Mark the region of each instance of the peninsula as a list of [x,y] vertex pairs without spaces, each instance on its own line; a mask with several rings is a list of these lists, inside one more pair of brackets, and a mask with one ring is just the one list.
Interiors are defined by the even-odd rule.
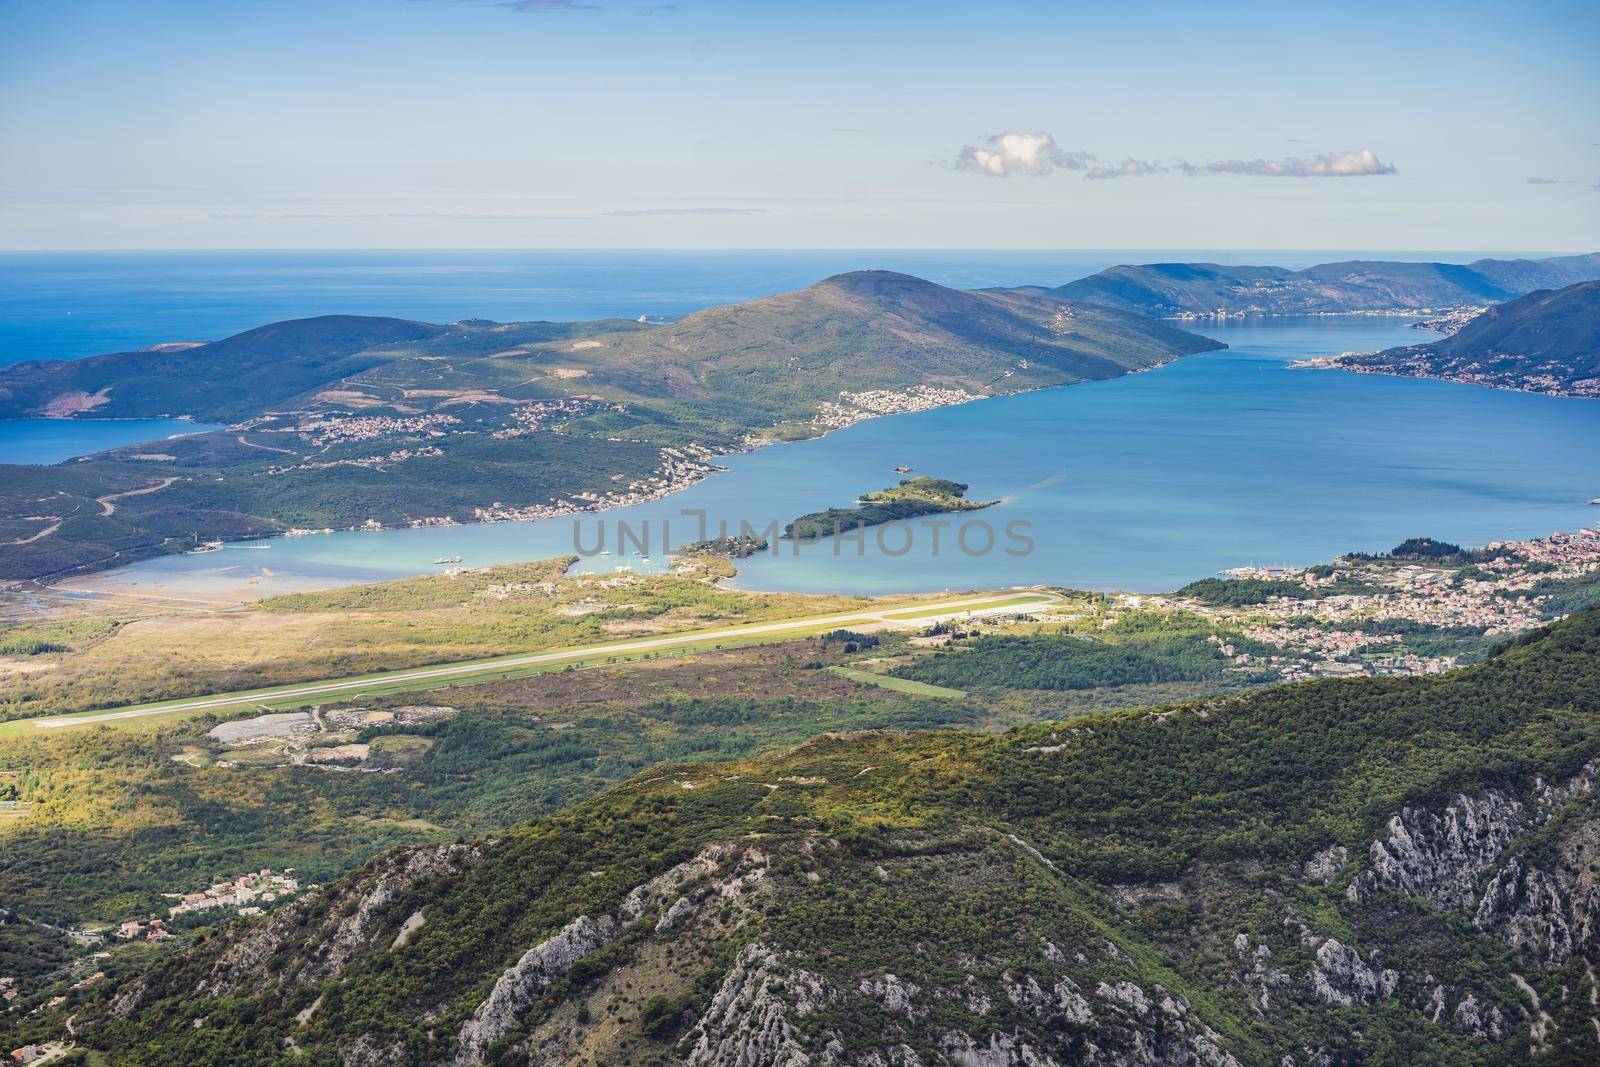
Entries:
[[37,579],[109,567],[207,542],[269,535],[297,529],[400,527],[548,517],[640,502],[684,488],[716,469],[714,457],[774,441],[813,437],[866,418],[1121,375],[1222,345],[1137,314],[1027,291],[964,292],[887,271],[860,271],[830,278],[804,290],[704,311],[665,325],[629,321],[429,324],[396,319],[332,316],[274,324],[211,344],[175,345],[79,360],[24,363],[0,370],[0,418],[41,415],[136,418],[181,414],[231,424],[225,430],[114,450],[55,466],[0,465],[0,579]]
[[1298,365],[1360,372],[1434,378],[1505,389],[1578,397],[1600,397],[1600,280],[1572,285],[1555,291],[1540,291],[1484,310],[1449,336],[1431,343],[1393,348],[1374,353],[1352,353],[1305,361]]

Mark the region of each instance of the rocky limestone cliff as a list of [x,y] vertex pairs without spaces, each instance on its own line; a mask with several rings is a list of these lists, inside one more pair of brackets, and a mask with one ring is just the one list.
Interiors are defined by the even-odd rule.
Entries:
[[[1600,860],[1600,814],[1595,807],[1595,784],[1600,775],[1600,761],[1592,761],[1571,777],[1554,785],[1538,778],[1525,797],[1501,789],[1456,796],[1450,803],[1434,809],[1404,808],[1388,821],[1386,835],[1369,846],[1367,866],[1351,881],[1346,894],[1355,902],[1389,891],[1420,898],[1438,907],[1472,916],[1474,926],[1511,944],[1543,966],[1556,966],[1577,953],[1592,961],[1596,958],[1596,926],[1600,921],[1600,892],[1595,871]],[[1561,818],[1552,848],[1512,847],[1518,839],[1546,828]]]
[[[655,932],[665,932],[684,920],[697,904],[709,897],[726,898],[741,895],[764,878],[767,859],[760,851],[718,844],[631,890],[615,912],[595,917],[581,915],[552,936],[531,947],[500,977],[457,1034],[457,1050],[450,1062],[457,1067],[480,1063],[489,1047],[516,1027],[529,1007],[549,990],[551,983],[581,959],[616,941],[628,928],[647,916],[656,917]],[[686,887],[718,875],[720,879],[681,896]]]

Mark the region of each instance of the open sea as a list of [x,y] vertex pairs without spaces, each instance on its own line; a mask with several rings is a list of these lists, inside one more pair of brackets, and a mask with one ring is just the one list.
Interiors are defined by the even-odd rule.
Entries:
[[[980,512],[868,531],[862,542],[829,540],[742,560],[736,585],[759,589],[877,593],[1050,583],[1090,589],[1160,591],[1242,564],[1305,564],[1353,549],[1380,550],[1418,534],[1469,544],[1575,528],[1599,520],[1600,402],[1497,391],[1443,382],[1294,369],[1293,359],[1418,342],[1426,337],[1398,318],[1261,319],[1193,327],[1231,346],[1137,375],[861,423],[819,439],[724,458],[727,472],[658,502],[577,519],[274,539],[198,555],[166,557],[67,584],[222,600],[274,591],[373,581],[432,571],[434,558],[458,556],[469,567],[606,548],[580,563],[583,569],[660,568],[668,547],[745,522],[759,529],[893,483],[897,465],[971,484],[970,498],[1003,502]],[[171,340],[211,338],[292,315],[344,311],[424,318],[562,319],[669,314],[802,286],[839,270],[887,266],[961,286],[1059,283],[1117,262],[1177,258],[1303,265],[1352,253],[829,253],[235,253],[0,257],[0,359],[66,357]],[[24,456],[29,433],[55,433],[49,457],[104,448],[103,424],[69,422],[35,430],[0,421],[0,449]],[[158,437],[188,428],[152,427]],[[20,282],[21,260],[35,265]]]

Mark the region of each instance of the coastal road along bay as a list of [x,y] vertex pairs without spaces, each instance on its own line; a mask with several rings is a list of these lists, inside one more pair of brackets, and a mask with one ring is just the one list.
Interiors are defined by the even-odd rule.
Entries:
[[1028,589],[951,599],[935,599],[888,608],[687,632],[320,681],[293,683],[268,688],[66,715],[23,719],[0,724],[0,736],[151,718],[179,718],[211,711],[235,711],[250,708],[282,708],[345,701],[367,696],[492,681],[543,670],[603,665],[665,653],[686,653],[730,646],[773,643],[842,628],[920,627],[967,617],[1033,613],[1046,610],[1063,598],[1046,590]]

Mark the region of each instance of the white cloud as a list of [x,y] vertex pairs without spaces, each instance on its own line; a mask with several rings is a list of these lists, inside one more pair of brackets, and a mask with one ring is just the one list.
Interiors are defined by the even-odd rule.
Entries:
[[1129,158],[1117,164],[1102,164],[1091,167],[1085,172],[1085,178],[1098,180],[1125,177],[1133,177],[1168,171],[1174,168],[1162,163]]
[[964,146],[953,164],[959,169],[974,171],[993,177],[1006,177],[1019,175],[1038,176],[1048,174],[1057,169],[1070,170],[1083,170],[1095,159],[1091,153],[1063,151],[1048,132],[1027,133],[1008,131],[985,138],[980,146]]
[[[1274,177],[1346,177],[1396,174],[1395,166],[1383,162],[1369,149],[1277,159],[1226,160],[1197,163],[1182,160],[1160,161],[1129,157],[1119,162],[1101,162],[1092,151],[1063,151],[1048,132],[1025,133],[1010,131],[986,137],[980,145],[964,147],[953,162],[956,168],[995,177],[1048,175],[1056,170],[1082,171],[1085,179],[1098,180],[1172,173],[1192,177],[1205,174],[1226,174]],[[1530,179],[1530,183],[1543,184],[1550,179]]]
[[1371,150],[1364,150],[1322,154],[1306,158],[1288,157],[1274,161],[1261,159],[1251,160],[1232,160],[1206,163],[1200,168],[1208,172],[1278,177],[1343,177],[1385,175],[1396,173],[1394,165],[1382,163]]

